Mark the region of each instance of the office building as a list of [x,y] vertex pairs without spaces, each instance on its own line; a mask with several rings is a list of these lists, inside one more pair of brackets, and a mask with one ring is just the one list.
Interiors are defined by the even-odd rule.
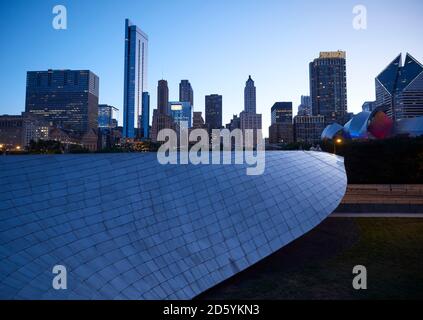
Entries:
[[271,109],[271,125],[269,128],[269,143],[273,144],[286,143],[291,143],[294,141],[293,126],[292,120],[293,118],[292,102],[276,102]]
[[230,129],[228,130],[232,131],[236,129],[240,129],[241,128],[240,117],[237,116],[239,115],[233,115],[233,117],[230,121],[230,123],[226,124],[226,129]]
[[316,144],[320,143],[322,133],[326,127],[325,120],[325,116],[295,116],[294,119],[294,138],[295,142],[303,142],[311,144]]
[[179,101],[182,102],[189,102],[192,107],[193,109],[194,107],[194,95],[192,87],[189,81],[187,80],[182,80],[179,85]]
[[244,91],[244,111],[248,113],[256,113],[256,88],[254,82],[251,77],[251,75],[250,75],[246,83],[246,85]]
[[362,111],[371,112],[375,110],[376,106],[376,102],[374,101],[366,101],[368,102],[364,102],[362,106]]
[[50,135],[50,133],[55,127],[50,123],[42,118],[31,113],[27,113],[23,112],[22,115],[23,121],[22,144],[26,147],[30,145],[31,141],[37,142],[40,140],[53,140]]
[[157,138],[160,131],[164,129],[172,129],[178,132],[176,124],[170,114],[169,103],[169,93],[168,84],[166,80],[161,80],[158,82],[157,93],[157,109],[154,109],[153,114],[153,119],[151,133],[151,137],[153,142],[157,142]]
[[205,118],[206,126],[207,124],[209,130],[216,129],[221,129],[222,127],[222,95],[213,94],[205,97]]
[[408,53],[407,54],[403,65],[401,54],[397,57],[377,76],[375,81],[376,85],[376,98],[375,107],[384,111],[393,121],[423,116],[423,65]]
[[160,113],[163,114],[169,114],[169,93],[168,82],[165,80],[160,80],[159,82],[158,80],[157,95],[157,107]]
[[23,144],[23,117],[20,115],[0,115],[0,143],[3,147],[2,149],[7,147],[12,149],[17,147],[17,146],[21,147]]
[[312,104],[312,112],[313,116],[324,115],[326,123],[343,122],[347,109],[347,89],[346,66],[346,53],[342,51],[335,52],[321,52],[319,57],[309,64],[310,74],[310,89]]
[[44,119],[45,121],[50,122],[55,126],[68,131],[75,135],[81,136],[91,130],[97,131],[98,124],[99,79],[95,74],[88,70],[49,70],[47,71],[35,71],[27,72],[26,97],[25,111],[33,114]]
[[118,112],[119,110],[115,107],[110,105],[104,104],[99,104],[98,109],[98,127],[101,128],[112,128],[113,126],[113,118],[117,118]]
[[240,113],[240,129],[242,130],[244,137],[244,143],[246,137],[245,130],[253,130],[253,143],[255,146],[258,142],[258,134],[257,130],[262,130],[262,115],[256,113],[256,88],[254,82],[249,75],[244,91],[244,111]]
[[298,111],[297,114],[301,116],[311,116],[312,114],[312,104],[311,97],[309,96],[301,96],[301,103],[298,107]]
[[271,124],[280,123],[291,123],[292,125],[293,113],[292,102],[277,102],[272,106],[271,111]]
[[272,144],[288,144],[293,142],[294,140],[293,126],[292,122],[290,123],[276,123],[272,124],[269,128],[269,143]]
[[143,111],[141,116],[141,120],[142,138],[147,139],[151,138],[150,137],[150,96],[148,92],[143,92],[142,101],[143,99]]
[[187,123],[188,128],[192,128],[192,107],[190,103],[188,102],[181,102],[177,101],[179,102],[169,102],[169,106],[170,114],[174,121],[181,127],[181,122]]
[[244,130],[248,129],[257,130],[262,129],[262,115],[260,114],[252,113],[248,113],[244,111],[240,113],[240,129],[244,131]]
[[148,91],[147,84],[147,69],[148,47],[148,37],[143,31],[126,19],[125,22],[125,46],[124,69],[124,100],[123,123],[123,138],[133,139],[136,138],[137,132],[134,128],[141,128],[141,114],[145,109],[142,104],[143,104],[142,93]]
[[207,125],[205,123],[204,119],[202,115],[202,112],[193,112],[193,122],[192,129],[207,129]]

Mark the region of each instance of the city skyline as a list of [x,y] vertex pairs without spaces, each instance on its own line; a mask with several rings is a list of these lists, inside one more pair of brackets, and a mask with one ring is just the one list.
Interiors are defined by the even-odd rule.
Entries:
[[[148,34],[151,42],[148,67],[151,102],[156,101],[155,85],[161,77],[169,81],[169,100],[178,101],[178,86],[181,80],[186,79],[192,84],[198,102],[193,111],[204,111],[204,96],[215,93],[223,96],[223,124],[228,123],[234,114],[239,114],[243,109],[243,92],[245,80],[251,73],[257,88],[257,113],[262,113],[264,132],[270,124],[270,107],[277,101],[293,101],[295,115],[302,95],[310,95],[308,65],[321,51],[346,50],[347,56],[348,111],[358,113],[364,102],[374,100],[374,79],[398,52],[409,52],[418,60],[422,60],[422,45],[414,31],[420,24],[417,13],[423,6],[419,1],[405,1],[399,9],[394,3],[381,3],[377,1],[366,1],[368,12],[368,30],[357,31],[352,27],[354,1],[350,1],[340,4],[332,1],[316,4],[305,1],[285,4],[269,0],[266,6],[254,1],[243,2],[249,10],[238,12],[239,1],[227,5],[222,2],[201,5],[191,1],[183,1],[190,5],[193,19],[189,26],[183,20],[177,24],[166,22],[159,26],[156,18],[158,6],[165,18],[178,13],[178,5],[168,2],[164,5],[147,1],[138,3],[128,1],[121,3],[103,2],[99,3],[91,2],[86,4],[68,1],[62,3],[68,8],[68,30],[54,30],[51,26],[53,1],[37,4],[18,1],[10,6],[1,5],[2,24],[13,23],[13,18],[23,22],[14,28],[2,27],[2,40],[8,44],[10,50],[1,52],[1,60],[6,72],[0,76],[0,83],[5,90],[0,106],[2,114],[19,114],[24,108],[26,71],[53,69],[90,69],[100,77],[100,103],[114,105],[123,111],[123,64],[124,50],[122,40],[124,36],[123,21],[127,17]],[[199,23],[208,12],[213,12],[222,26],[210,21],[203,25]],[[271,12],[280,12],[286,19],[267,21]],[[27,32],[26,23],[33,23],[31,37],[21,37]],[[389,47],[385,47],[385,33],[389,33],[395,41],[391,42]],[[189,41],[178,41],[174,38],[183,31]],[[253,32],[256,46],[252,46],[248,36],[249,32]],[[236,23],[229,18],[236,13],[239,18]],[[338,30],[331,30],[332,23],[339,25]],[[307,20],[290,18],[290,13]],[[312,25],[320,22],[317,32]],[[151,111],[157,107],[153,102],[150,107]],[[396,31],[395,26],[401,25],[401,31]],[[119,125],[123,124],[121,111]],[[321,36],[330,31],[328,38]]]

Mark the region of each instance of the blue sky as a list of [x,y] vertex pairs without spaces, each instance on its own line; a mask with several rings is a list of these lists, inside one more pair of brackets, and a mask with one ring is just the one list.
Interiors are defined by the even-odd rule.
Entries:
[[[288,1],[282,0],[103,0],[37,0],[0,0],[0,37],[1,41],[0,60],[1,67],[0,80],[1,95],[0,114],[17,114],[24,110],[26,71],[53,69],[90,69],[100,77],[100,102],[114,105],[122,110],[123,90],[124,19],[129,18],[149,35],[148,87],[151,94],[152,109],[156,107],[156,82],[162,78],[168,80],[171,100],[178,100],[178,84],[181,79],[189,79],[194,89],[196,111],[204,111],[204,95],[214,93],[223,94],[224,124],[243,109],[243,88],[250,73],[257,84],[257,111],[263,114],[263,125],[266,130],[270,123],[270,109],[275,101],[292,101],[296,109],[302,94],[309,94],[309,79],[308,64],[322,51],[341,49],[347,51],[348,107],[351,112],[359,112],[364,101],[374,99],[374,78],[400,52],[409,52],[417,59],[423,62],[423,2],[419,0],[392,1],[388,0],[327,0],[323,1],[307,0]],[[58,4],[66,5],[68,13],[68,30],[56,30],[52,28],[52,8]],[[366,5],[368,13],[368,30],[357,31],[353,27],[353,7],[359,4]]]

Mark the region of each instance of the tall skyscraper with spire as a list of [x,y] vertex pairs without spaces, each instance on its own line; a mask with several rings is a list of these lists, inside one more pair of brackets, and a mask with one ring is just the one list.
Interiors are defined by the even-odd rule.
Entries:
[[157,91],[157,109],[154,109],[153,113],[151,135],[152,142],[156,142],[160,131],[164,129],[170,129],[177,130],[177,125],[171,115],[169,104],[169,95],[168,82],[162,79],[158,82]]
[[143,31],[126,19],[125,22],[125,47],[124,70],[124,93],[123,128],[123,137],[126,138],[132,139],[137,137],[137,132],[142,130],[135,130],[135,128],[142,128],[141,118],[142,112],[145,112],[145,107],[143,107],[143,93],[147,91],[147,69],[148,37]]
[[256,113],[256,88],[254,82],[249,75],[244,91],[244,111],[240,113],[240,128],[243,132],[245,138],[245,130],[254,130],[254,144],[258,144],[258,139],[257,130],[262,130],[262,115]]
[[247,79],[246,85],[244,91],[244,111],[247,113],[256,113],[256,88],[250,74],[248,81]]

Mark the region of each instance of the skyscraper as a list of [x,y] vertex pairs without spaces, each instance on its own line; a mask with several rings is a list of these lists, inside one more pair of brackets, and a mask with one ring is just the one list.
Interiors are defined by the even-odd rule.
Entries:
[[194,107],[194,95],[192,87],[189,81],[187,80],[182,80],[179,85],[179,101],[182,102],[189,102],[192,108]]
[[192,128],[192,107],[190,103],[188,102],[181,102],[177,101],[179,102],[169,102],[169,106],[170,114],[174,121],[181,127],[182,127],[182,122],[186,122],[188,128]]
[[143,108],[143,110],[141,118],[142,128],[142,132],[143,138],[148,139],[150,136],[150,128],[149,124],[150,114],[150,96],[148,92],[143,92],[142,98],[143,102],[142,104]]
[[312,114],[312,104],[311,97],[309,96],[301,96],[301,103],[298,107],[298,115],[303,116],[311,116]]
[[404,64],[402,64],[402,56],[401,54],[392,61],[385,70],[380,73],[376,78],[376,98],[375,107],[383,109],[389,117],[395,120],[423,116],[423,66],[415,59],[411,55],[407,53]]
[[25,111],[37,116],[58,127],[70,131],[76,135],[82,135],[86,133],[91,129],[97,130],[98,126],[99,79],[95,74],[88,70],[50,70],[46,71],[31,71],[27,73],[26,94],[26,98]]
[[321,115],[325,116],[326,123],[338,122],[342,123],[347,112],[347,91],[346,68],[346,53],[342,51],[335,52],[321,52],[319,57],[309,64],[310,74],[310,90],[312,102],[312,113],[314,116]]
[[142,106],[142,96],[143,92],[147,91],[147,70],[148,36],[135,25],[133,25],[127,18],[125,21],[125,55],[124,78],[124,102],[123,125],[123,138],[136,138],[136,132],[135,127],[141,128],[141,113],[144,109]]
[[205,122],[202,116],[202,112],[193,112],[193,124],[192,129],[207,129],[207,127],[205,124]]
[[244,111],[248,113],[256,113],[256,88],[252,79],[250,75],[249,78],[246,83],[246,85],[244,91]]
[[98,127],[101,128],[112,128],[113,123],[112,122],[114,115],[114,113],[118,113],[118,109],[110,105],[104,104],[99,104],[98,109]]
[[252,79],[249,75],[244,91],[244,111],[240,113],[240,128],[243,133],[245,139],[246,135],[246,130],[253,130],[254,135],[253,140],[255,146],[258,142],[258,131],[256,130],[262,129],[262,115],[256,113],[256,88]]
[[293,131],[293,126],[292,119],[293,115],[292,106],[292,102],[276,102],[271,109],[271,125],[269,128],[269,143],[292,143],[294,138]]
[[310,96],[306,96],[302,95],[301,98],[301,104],[305,106],[310,108],[311,110],[312,105],[312,101]]
[[205,97],[205,119],[206,125],[208,125],[209,130],[216,129],[221,129],[222,127],[222,95],[213,94]]
[[[23,142],[23,129],[24,125],[23,124],[24,118],[20,115],[0,115],[0,146],[1,144],[5,150],[8,146],[14,148],[22,146]],[[1,149],[0,152],[1,155]]]
[[160,113],[163,114],[169,114],[169,93],[168,84],[166,80],[159,80],[157,90],[157,107]]
[[375,101],[367,101],[363,103],[362,107],[362,111],[372,112],[375,108],[376,104]]
[[271,111],[271,122],[272,124],[279,123],[290,123],[292,124],[293,111],[292,110],[292,102],[277,102],[272,106]]
[[161,80],[158,82],[157,93],[157,109],[154,109],[153,114],[151,134],[151,138],[153,142],[157,142],[158,136],[161,130],[165,129],[169,129],[178,130],[176,123],[171,116],[169,105],[169,93],[168,84],[166,80]]
[[228,130],[232,131],[236,129],[240,129],[241,127],[240,121],[240,117],[237,115],[233,115],[233,117],[230,121],[230,123],[226,124],[226,129],[230,129]]
[[294,140],[297,142],[304,142],[312,144],[316,144],[320,143],[321,139],[321,135],[326,126],[325,125],[325,116],[299,116],[301,115],[294,117]]

